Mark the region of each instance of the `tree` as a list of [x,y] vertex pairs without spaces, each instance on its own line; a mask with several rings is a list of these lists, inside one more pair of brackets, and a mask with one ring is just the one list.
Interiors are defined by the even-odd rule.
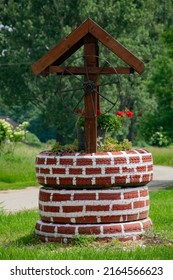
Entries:
[[150,110],[144,114],[144,119],[141,125],[143,133],[146,140],[150,140],[150,139],[155,132],[162,131],[168,135],[173,141],[173,131],[172,127],[173,113],[173,64],[172,59],[167,56],[166,52],[165,55],[159,56],[153,61],[153,65],[147,85],[147,89],[150,94],[150,102],[151,100]]
[[[1,42],[0,57],[1,61],[0,70],[0,79],[1,83],[0,94],[1,101],[9,108],[8,114],[17,120],[24,121],[26,115],[31,124],[30,128],[39,135],[43,134],[42,140],[46,140],[49,137],[48,132],[46,137],[43,132],[48,130],[53,136],[57,133],[57,139],[62,142],[68,142],[75,137],[74,128],[76,120],[75,116],[71,115],[66,107],[62,106],[62,101],[60,97],[57,93],[57,88],[59,88],[59,81],[57,77],[51,76],[46,78],[40,77],[35,78],[31,71],[31,65],[46,52],[55,45],[89,16],[98,23],[116,39],[145,62],[146,68],[145,73],[140,77],[121,77],[122,85],[122,90],[121,97],[118,104],[121,107],[127,107],[134,112],[134,117],[133,121],[130,125],[130,129],[125,132],[132,141],[136,136],[136,127],[140,121],[139,114],[147,110],[148,104],[149,88],[145,81],[152,76],[154,69],[158,65],[152,63],[157,55],[162,53],[162,45],[159,39],[159,35],[173,23],[172,14],[173,5],[172,0],[161,0],[158,5],[157,0],[141,0],[131,1],[125,0],[117,1],[109,0],[95,1],[91,0],[83,1],[77,0],[71,1],[45,0],[47,1],[35,0],[22,1],[14,0],[2,0],[0,4],[0,11],[1,15],[0,24],[0,36]],[[119,65],[120,61],[115,56],[108,52],[101,46],[100,51],[103,56],[114,65]],[[111,97],[113,90],[110,90],[109,93]],[[146,117],[143,113],[142,121]],[[70,118],[70,122],[66,121]]]
[[[31,65],[51,47],[55,45],[58,41],[64,37],[69,30],[65,22],[70,15],[64,13],[64,9],[65,3],[58,3],[58,10],[56,6],[56,1],[47,1],[44,3],[41,1],[17,1],[13,0],[11,1],[4,1],[0,4],[1,20],[1,31],[2,43],[0,52],[1,62],[1,90],[0,95],[4,103],[9,106],[10,110],[9,115],[13,115],[19,116],[18,111],[22,112],[23,110],[32,112],[32,123],[34,122],[33,117],[33,111],[35,115],[35,121],[41,118],[43,125],[38,125],[46,130],[50,127],[57,131],[57,139],[66,142],[73,134],[69,128],[69,122],[65,125],[63,121],[64,117],[68,117],[68,111],[63,107],[59,96],[54,95],[59,84],[51,77],[44,79],[40,77],[36,79],[31,72]],[[75,118],[71,118],[70,125],[74,127]],[[61,19],[56,25],[57,18]],[[37,133],[38,129],[33,130]]]

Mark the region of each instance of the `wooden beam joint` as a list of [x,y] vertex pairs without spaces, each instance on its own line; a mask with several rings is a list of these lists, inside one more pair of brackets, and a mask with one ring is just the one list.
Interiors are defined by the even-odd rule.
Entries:
[[[87,67],[87,70],[88,74],[106,75],[113,74],[131,74],[135,72],[135,71],[133,68],[125,67]],[[73,66],[66,67],[62,66],[50,66],[48,72],[54,74],[52,73],[59,75],[72,75],[70,74],[79,75],[86,75],[86,68],[83,67]]]

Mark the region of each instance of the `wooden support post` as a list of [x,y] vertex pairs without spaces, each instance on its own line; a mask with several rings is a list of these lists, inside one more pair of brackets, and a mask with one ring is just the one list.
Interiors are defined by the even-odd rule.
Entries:
[[[86,114],[85,121],[85,138],[86,152],[89,153],[96,153],[97,151],[97,98],[97,94],[94,90],[93,92],[87,93],[85,95],[85,116]],[[84,41],[84,55],[86,71],[88,67],[97,67],[98,65],[98,41],[91,35],[89,34],[85,36]],[[97,74],[94,74],[86,73],[85,81],[93,81],[95,84],[97,90],[98,90],[97,81]]]
[[[99,96],[100,92],[100,78],[98,74],[97,76],[96,82],[97,84],[97,110],[100,111],[100,94]],[[99,47],[97,47],[97,68],[99,65]]]

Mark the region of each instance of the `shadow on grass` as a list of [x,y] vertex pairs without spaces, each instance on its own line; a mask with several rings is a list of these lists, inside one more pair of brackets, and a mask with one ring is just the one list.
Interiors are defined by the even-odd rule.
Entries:
[[[42,242],[37,235],[33,232],[32,233],[25,235],[17,239],[10,242],[5,242],[0,246],[3,247],[15,247],[19,249],[22,248],[33,248],[33,250],[41,247],[42,248],[46,248],[52,250],[56,249],[58,247],[62,247],[60,248],[64,249],[68,247],[68,245],[61,243],[50,243]],[[71,243],[70,245],[72,245]]]
[[35,234],[34,232],[32,233],[31,233],[27,235],[25,235],[21,237],[14,241],[15,244],[16,242],[18,246],[28,246],[32,245],[32,246],[40,244],[38,243],[42,244],[41,243],[39,239]]
[[173,247],[173,241],[163,237],[163,235],[151,229],[146,233],[144,235],[141,239],[140,241],[134,241],[120,242],[117,240],[112,240],[108,242],[98,241],[92,238],[87,238],[87,236],[78,236],[71,242],[67,244],[61,243],[50,242],[46,243],[41,241],[37,235],[36,236],[34,232],[27,235],[25,235],[13,241],[6,243],[3,244],[2,247],[8,247],[10,246],[20,248],[26,247],[35,249],[33,248],[43,247],[52,250],[59,248],[62,250],[73,248],[73,249],[82,247],[85,248],[92,247],[93,249],[96,248],[108,248],[106,249],[114,248],[126,250],[132,249],[133,250],[137,248],[138,247],[140,248],[141,246],[154,247],[158,245],[169,246]]
[[32,233],[31,233],[27,235],[25,235],[15,240],[9,242],[5,242],[1,245],[2,247],[15,246],[19,247],[28,246],[35,246],[39,244],[42,244],[38,237],[36,236],[34,232]]

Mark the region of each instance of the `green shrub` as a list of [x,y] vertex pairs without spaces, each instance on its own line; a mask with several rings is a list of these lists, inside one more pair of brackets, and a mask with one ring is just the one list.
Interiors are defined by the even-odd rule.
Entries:
[[37,147],[41,147],[41,143],[38,137],[34,134],[30,132],[29,131],[26,135],[25,139],[25,143],[30,145],[33,146]]
[[7,153],[9,153],[13,151],[15,146],[15,143],[20,142],[20,141],[25,139],[27,133],[26,128],[29,124],[28,122],[24,122],[18,126],[14,129],[12,125],[6,121],[1,119],[0,120],[0,152]]
[[50,140],[46,141],[46,143],[48,146],[52,146],[56,144],[56,140],[54,139],[48,139]]
[[160,128],[160,130],[156,132],[151,136],[150,141],[150,145],[160,147],[166,147],[170,145],[171,143],[170,138],[165,134],[167,133],[164,133],[162,128]]

